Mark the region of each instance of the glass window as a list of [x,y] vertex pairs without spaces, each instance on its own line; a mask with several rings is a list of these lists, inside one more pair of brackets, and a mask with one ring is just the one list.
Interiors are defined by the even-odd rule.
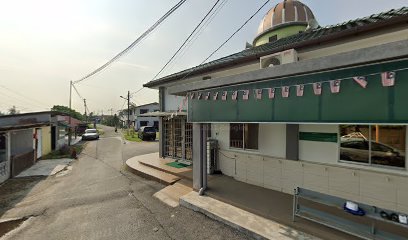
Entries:
[[379,165],[403,168],[405,168],[406,130],[406,126],[374,125],[341,125],[340,128],[341,141],[340,146],[340,160],[364,163],[374,165]]
[[230,147],[235,148],[249,149],[256,150],[258,149],[258,140],[259,124],[230,124]]

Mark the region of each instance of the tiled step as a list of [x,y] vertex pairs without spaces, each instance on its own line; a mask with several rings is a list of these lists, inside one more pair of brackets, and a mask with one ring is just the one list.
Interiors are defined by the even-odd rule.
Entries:
[[137,160],[135,161],[131,159],[130,159],[126,161],[127,168],[132,172],[142,177],[156,181],[166,185],[170,185],[180,180],[180,178],[174,175],[155,169],[142,164],[138,161]]

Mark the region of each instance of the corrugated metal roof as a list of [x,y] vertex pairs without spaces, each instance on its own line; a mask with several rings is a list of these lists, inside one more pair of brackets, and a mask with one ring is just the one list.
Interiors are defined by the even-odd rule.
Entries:
[[154,87],[171,81],[185,78],[187,76],[192,76],[198,74],[202,74],[213,70],[217,68],[221,68],[248,61],[255,60],[260,57],[292,48],[301,46],[307,43],[313,44],[318,41],[338,36],[342,37],[347,34],[354,34],[354,31],[365,30],[376,27],[383,24],[393,24],[395,19],[396,20],[406,21],[408,17],[408,7],[404,7],[399,9],[393,9],[387,12],[376,14],[366,17],[348,21],[343,23],[322,27],[309,31],[302,32],[295,35],[280,39],[279,40],[245,50],[198,66],[178,72],[156,80],[151,81],[143,86],[148,87]]

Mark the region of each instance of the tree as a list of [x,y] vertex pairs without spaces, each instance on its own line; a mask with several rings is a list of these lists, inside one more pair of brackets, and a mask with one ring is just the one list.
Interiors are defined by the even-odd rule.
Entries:
[[11,115],[18,114],[21,112],[18,110],[17,110],[16,106],[13,105],[12,107],[8,109],[8,113]]
[[80,113],[74,110],[69,108],[69,107],[59,105],[55,105],[50,109],[53,111],[55,111],[67,114],[74,118],[82,121],[84,120],[84,116]]

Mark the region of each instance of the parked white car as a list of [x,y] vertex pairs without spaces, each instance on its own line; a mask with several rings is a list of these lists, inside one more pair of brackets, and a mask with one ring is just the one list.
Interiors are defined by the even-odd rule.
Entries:
[[95,140],[99,139],[99,134],[97,130],[95,129],[86,129],[84,134],[82,136],[82,140]]

